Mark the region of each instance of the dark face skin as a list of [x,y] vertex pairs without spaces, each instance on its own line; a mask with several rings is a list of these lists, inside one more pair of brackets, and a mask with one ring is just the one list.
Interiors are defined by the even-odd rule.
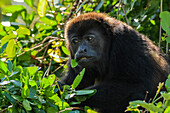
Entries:
[[102,34],[102,30],[98,28],[94,28],[87,30],[85,33],[81,34],[76,32],[77,33],[72,33],[72,34],[69,40],[70,42],[70,46],[74,56],[74,59],[76,59],[79,65],[83,67],[91,66],[91,64],[96,62],[97,61],[101,59],[104,43],[104,35]]

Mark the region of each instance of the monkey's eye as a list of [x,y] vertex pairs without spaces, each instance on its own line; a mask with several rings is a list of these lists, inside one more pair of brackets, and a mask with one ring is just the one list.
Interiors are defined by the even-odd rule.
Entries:
[[76,44],[77,43],[79,42],[78,39],[74,38],[71,40],[71,41]]
[[87,38],[88,41],[92,41],[95,37],[94,35],[89,35]]

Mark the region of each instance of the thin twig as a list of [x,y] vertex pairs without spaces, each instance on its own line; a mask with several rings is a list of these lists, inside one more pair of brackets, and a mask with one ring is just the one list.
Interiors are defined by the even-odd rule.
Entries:
[[119,20],[119,15],[118,17],[120,5],[121,4],[121,0],[119,0],[119,3],[117,11],[117,20]]
[[113,7],[115,7],[119,2],[118,0],[117,2],[106,10],[105,13],[107,13],[111,11]]
[[49,0],[46,0],[49,8],[50,8],[51,12],[52,11],[51,7],[48,1]]
[[69,107],[71,108],[66,108],[63,110],[58,112],[60,113],[64,112],[63,111],[76,109],[79,110],[84,110],[84,109],[77,107]]
[[53,75],[54,73],[55,72],[65,65],[66,64],[62,64],[62,65],[55,69],[52,73]]
[[122,2],[121,1],[122,8],[125,15],[126,20],[128,25],[129,25],[129,23],[128,19],[126,15],[126,12],[123,6]]
[[72,7],[70,11],[70,13],[68,17],[67,16],[66,21],[68,21],[73,14],[73,13],[76,9],[77,6],[79,2],[79,0],[76,0],[76,2]]
[[145,102],[149,93],[147,90],[145,96],[144,100]]
[[[160,50],[161,44],[161,29],[162,31],[161,26],[161,17],[160,19],[160,26],[159,39],[159,45],[158,46]],[[163,0],[161,0],[160,10],[160,14],[162,11],[162,4]]]
[[26,51],[25,51],[22,53],[16,56],[18,57],[22,55],[27,52],[40,47],[44,45],[42,44],[38,45],[37,45],[33,47]]
[[[51,42],[47,44],[43,44],[46,45],[41,48],[42,49],[37,50],[37,54],[36,55],[44,49],[48,47],[52,42]],[[55,40],[54,39],[54,41],[55,41]]]
[[52,4],[53,8],[55,8],[54,4],[54,0],[52,0]]
[[1,110],[0,113],[2,113],[9,109],[10,108],[14,107],[12,106],[14,105],[11,105],[6,108]]
[[166,42],[166,55],[168,55],[169,51],[169,44],[170,43]]
[[52,61],[52,59],[50,59],[50,62],[46,76],[47,75],[48,77],[49,74]]
[[47,46],[43,54],[42,58],[44,58],[45,55],[48,48]]
[[[44,49],[44,47],[47,47],[47,45],[50,45],[48,44],[46,45],[45,43],[45,41],[51,38],[53,38],[55,40],[64,40],[57,37],[54,37],[51,36],[44,38],[44,40],[33,47],[26,51],[25,51],[22,53],[16,56],[18,57],[22,55],[27,52],[32,50],[43,46],[44,44],[45,46],[42,48],[40,50],[39,49],[37,53]],[[51,40],[51,42],[52,42],[52,41]]]

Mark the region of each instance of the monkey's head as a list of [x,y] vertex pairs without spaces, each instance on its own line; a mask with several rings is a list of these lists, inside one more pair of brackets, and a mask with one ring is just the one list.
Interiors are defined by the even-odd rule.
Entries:
[[[109,38],[112,37],[113,33],[113,31],[111,30],[116,30],[119,32],[123,25],[121,22],[109,17],[109,16],[106,15],[101,13],[97,13],[91,12],[92,13],[83,14],[79,16],[74,18],[67,23],[65,29],[65,33],[66,43],[69,50],[71,54],[71,59],[75,59],[79,62],[77,63],[83,67],[85,67],[94,66],[91,64],[96,64],[100,61],[104,61],[105,57],[104,55],[108,53],[109,55],[109,45],[111,40],[113,40]],[[115,26],[117,26],[116,29],[112,29]],[[115,22],[114,24],[112,23]]]

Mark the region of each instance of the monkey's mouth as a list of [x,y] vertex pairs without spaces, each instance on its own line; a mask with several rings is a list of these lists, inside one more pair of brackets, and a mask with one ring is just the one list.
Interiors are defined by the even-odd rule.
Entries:
[[83,56],[78,58],[77,57],[77,61],[80,63],[83,62],[87,62],[93,58],[89,56]]
[[80,59],[80,60],[87,59],[87,57],[83,57],[81,58]]

